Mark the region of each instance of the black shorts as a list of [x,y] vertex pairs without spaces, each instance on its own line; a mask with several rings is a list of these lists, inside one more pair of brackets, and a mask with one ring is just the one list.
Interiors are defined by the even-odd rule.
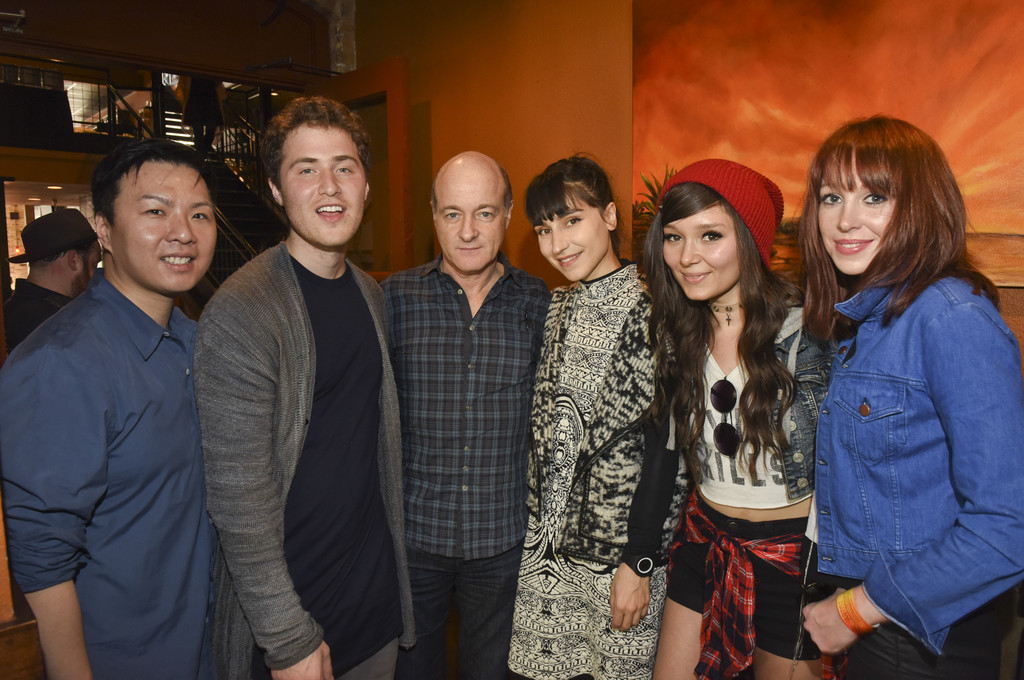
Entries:
[[[756,647],[781,657],[808,660],[818,659],[821,655],[808,634],[802,633],[801,602],[803,589],[802,582],[813,583],[817,581],[816,556],[812,554],[806,579],[798,580],[759,558],[751,556],[755,583],[754,630]],[[674,547],[670,556],[671,568],[668,585],[667,598],[691,610],[702,613],[705,599],[705,565],[710,543],[692,543],[686,540],[685,515],[673,541]],[[791,534],[801,534],[806,530],[807,518],[759,522],[730,518],[714,510],[698,497],[699,508],[717,528],[739,539],[760,539]],[[800,561],[803,572],[808,560],[808,551],[812,543],[804,536]]]

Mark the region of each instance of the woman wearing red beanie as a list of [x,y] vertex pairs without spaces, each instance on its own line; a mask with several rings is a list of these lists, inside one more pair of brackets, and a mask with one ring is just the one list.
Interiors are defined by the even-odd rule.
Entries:
[[820,654],[800,627],[804,586],[814,580],[811,544],[805,535],[813,491],[814,439],[818,406],[825,395],[832,348],[802,331],[801,291],[768,268],[772,242],[783,215],[783,197],[773,181],[738,163],[714,158],[689,165],[666,182],[646,243],[645,260],[652,302],[651,337],[656,349],[655,399],[650,410],[656,421],[668,423],[668,447],[680,452],[695,486],[680,523],[671,553],[669,583],[654,678],[732,678],[752,667],[758,679],[821,677]]

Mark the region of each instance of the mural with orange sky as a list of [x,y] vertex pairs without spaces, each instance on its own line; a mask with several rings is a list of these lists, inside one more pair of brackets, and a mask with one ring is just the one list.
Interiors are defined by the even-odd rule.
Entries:
[[999,285],[1024,286],[1024,2],[1016,0],[727,0],[634,0],[634,175],[633,194],[643,191],[639,173],[661,177],[667,166],[677,168],[704,157],[724,157],[744,163],[773,178],[784,192],[787,220],[797,219],[802,208],[806,167],[818,144],[838,125],[851,118],[883,113],[906,119],[935,137],[946,153],[966,197],[971,225],[970,250],[977,263]]

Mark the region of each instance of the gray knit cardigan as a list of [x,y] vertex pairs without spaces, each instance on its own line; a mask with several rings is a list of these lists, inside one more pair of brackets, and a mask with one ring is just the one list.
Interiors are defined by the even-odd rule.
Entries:
[[[203,442],[209,513],[218,532],[219,546],[214,572],[215,604],[213,643],[217,673],[221,680],[249,679],[254,641],[265,651],[267,664],[275,670],[293,665],[315,651],[323,639],[322,629],[302,607],[289,575],[283,549],[285,504],[304,441],[312,407],[315,370],[314,341],[301,290],[284,244],[258,256],[226,281],[206,307],[199,324],[195,355],[195,387]],[[376,281],[348,262],[374,320],[383,362],[378,450],[381,489],[395,549],[404,627],[399,644],[407,647],[415,641],[406,551],[402,495],[400,425],[397,395],[387,345],[385,299]]]

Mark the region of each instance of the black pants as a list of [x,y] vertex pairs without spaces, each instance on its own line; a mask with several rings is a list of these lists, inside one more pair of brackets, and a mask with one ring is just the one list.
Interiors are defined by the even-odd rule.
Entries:
[[998,680],[1000,664],[1000,629],[996,607],[990,603],[953,625],[946,640],[941,654],[937,656],[894,623],[883,625],[876,632],[862,638],[850,649],[847,680]]

